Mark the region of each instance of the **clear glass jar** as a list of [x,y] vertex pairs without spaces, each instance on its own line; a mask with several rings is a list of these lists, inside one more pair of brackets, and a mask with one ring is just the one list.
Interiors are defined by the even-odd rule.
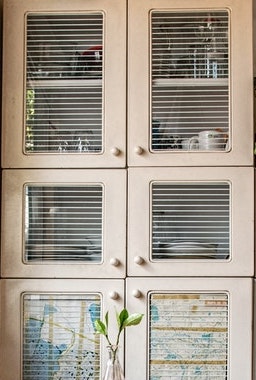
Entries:
[[103,379],[104,380],[124,380],[124,376],[122,368],[119,361],[118,352],[118,346],[107,346],[108,351],[109,355],[105,372]]

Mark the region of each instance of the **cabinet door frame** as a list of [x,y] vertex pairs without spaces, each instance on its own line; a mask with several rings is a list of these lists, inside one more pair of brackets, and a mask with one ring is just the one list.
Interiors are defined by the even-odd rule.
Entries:
[[[1,355],[0,359],[2,375],[5,380],[15,379],[19,380],[23,379],[22,374],[22,297],[24,293],[39,294],[68,294],[72,295],[91,293],[95,293],[100,295],[102,304],[101,317],[102,320],[109,309],[111,316],[109,322],[109,330],[111,334],[115,334],[116,330],[115,309],[119,311],[124,307],[124,280],[102,280],[74,279],[68,282],[64,280],[56,279],[49,280],[43,279],[11,279],[6,280],[2,279],[0,288],[2,293],[1,302],[2,317],[1,332]],[[107,346],[105,338],[101,336],[100,341],[101,349],[100,347],[101,356],[100,360],[101,378],[103,373],[108,357]],[[123,366],[124,355],[123,335],[120,342],[120,360]]]
[[[254,216],[253,212],[254,206],[254,168],[224,167],[219,168],[130,168],[128,176],[128,206],[129,210],[128,227],[128,275],[133,276],[248,276],[254,276]],[[177,183],[204,181],[230,182],[230,258],[222,260],[198,260],[186,259],[156,261],[151,260],[150,244],[151,238],[150,234],[151,228],[150,223],[151,219],[150,190],[151,181],[163,181]]]
[[135,365],[127,365],[126,374],[127,378],[136,378],[149,379],[148,368],[148,362],[149,354],[147,346],[144,342],[148,342],[147,338],[149,330],[149,311],[148,298],[151,292],[161,292],[186,293],[201,292],[218,293],[222,292],[228,294],[230,308],[228,313],[229,323],[229,342],[228,379],[237,380],[243,379],[250,380],[252,375],[252,319],[253,299],[252,294],[253,280],[249,278],[149,278],[127,278],[126,298],[127,296],[127,308],[132,312],[144,313],[144,317],[141,324],[138,329],[128,329],[126,332],[126,361]]
[[[124,278],[126,266],[126,173],[124,169],[87,170],[83,169],[57,170],[28,170],[3,170],[2,229],[2,252],[1,275],[5,278],[11,277],[66,278]],[[60,263],[40,262],[36,263],[30,262],[25,263],[23,258],[24,240],[24,222],[25,218],[24,195],[24,185],[28,184],[51,185],[55,186],[62,185],[85,185],[94,183],[103,185],[103,207],[102,211],[103,247],[103,253],[101,262],[92,264],[79,262]]]
[[[18,2],[14,0],[6,0],[4,4],[3,37],[3,68],[4,74],[3,79],[2,164],[3,168],[8,168],[87,167],[124,167],[126,162],[126,2],[113,0],[96,0],[92,2],[88,0],[75,0],[71,2],[66,0],[60,4],[58,0],[35,1],[29,0],[22,0]],[[103,138],[104,142],[102,153],[81,153],[61,154],[57,152],[44,154],[40,153],[24,153],[24,127],[25,121],[24,108],[26,83],[24,62],[25,36],[25,16],[27,12],[54,13],[82,13],[82,12],[102,11],[105,19],[104,53],[105,71],[103,78],[103,118],[104,122],[103,129]]]
[[[189,2],[182,0],[175,0],[171,3],[167,0],[149,0],[146,5],[135,0],[128,0],[128,32],[129,36],[128,55],[129,68],[128,77],[128,124],[129,128],[128,145],[128,162],[130,166],[206,166],[253,165],[253,143],[254,139],[253,128],[253,101],[252,34],[252,2],[226,0],[208,1],[206,5],[203,0],[193,0]],[[231,17],[230,40],[230,68],[229,89],[231,146],[229,150],[220,152],[202,151],[201,152],[176,150],[150,152],[150,85],[150,56],[149,47],[150,43],[149,20],[150,10],[187,11],[206,10],[229,10]],[[246,34],[244,32],[246,26]]]

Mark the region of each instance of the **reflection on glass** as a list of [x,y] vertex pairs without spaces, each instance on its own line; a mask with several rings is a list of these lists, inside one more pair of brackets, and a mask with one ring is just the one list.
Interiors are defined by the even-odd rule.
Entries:
[[93,185],[81,186],[72,185],[62,186],[51,186],[27,185],[25,189],[25,262],[67,262],[98,263],[102,261],[103,219],[103,189],[101,185]]

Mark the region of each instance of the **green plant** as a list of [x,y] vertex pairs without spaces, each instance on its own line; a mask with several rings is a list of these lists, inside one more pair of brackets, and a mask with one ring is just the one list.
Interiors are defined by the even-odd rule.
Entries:
[[96,332],[100,334],[104,335],[111,349],[114,353],[114,358],[118,347],[121,333],[126,327],[138,325],[141,321],[143,317],[143,314],[136,313],[130,314],[128,313],[127,309],[124,308],[120,313],[116,312],[116,317],[118,328],[116,339],[114,342],[111,342],[109,335],[108,327],[109,325],[109,313],[108,311],[105,315],[104,322],[99,319],[95,320],[94,324]]

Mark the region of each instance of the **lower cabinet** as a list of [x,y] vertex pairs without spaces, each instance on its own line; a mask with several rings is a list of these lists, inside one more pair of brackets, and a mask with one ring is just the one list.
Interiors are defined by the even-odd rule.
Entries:
[[141,324],[127,328],[120,342],[120,359],[125,371],[126,379],[156,380],[160,379],[241,380],[250,380],[252,375],[252,292],[253,280],[244,278],[151,278],[135,277],[124,280],[110,279],[87,280],[81,279],[74,280],[16,279],[1,280],[1,308],[2,312],[1,355],[1,375],[4,380],[60,380],[64,379],[97,380],[103,377],[106,361],[107,343],[102,336],[96,334],[93,321],[104,316],[109,310],[109,334],[111,338],[117,334],[116,315],[125,305],[130,313],[144,313]]

